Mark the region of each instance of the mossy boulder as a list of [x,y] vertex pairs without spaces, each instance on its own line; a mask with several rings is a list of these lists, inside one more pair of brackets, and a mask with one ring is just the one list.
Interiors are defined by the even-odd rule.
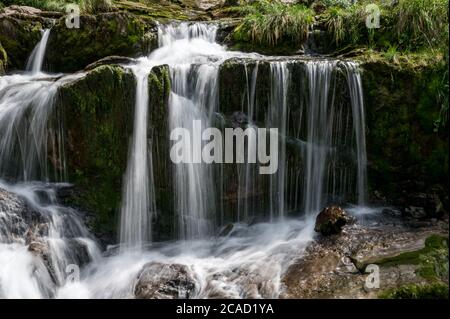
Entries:
[[147,54],[151,49],[157,45],[157,38],[154,20],[146,19],[124,12],[110,12],[96,15],[84,15],[80,16],[80,28],[67,28],[65,22],[65,18],[61,18],[52,29],[49,40],[46,58],[51,70],[57,72],[71,72],[82,69],[88,65],[102,58],[113,55],[133,57]]

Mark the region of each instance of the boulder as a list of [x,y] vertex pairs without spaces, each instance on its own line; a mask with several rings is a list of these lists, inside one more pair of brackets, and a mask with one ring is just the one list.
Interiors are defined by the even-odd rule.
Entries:
[[337,234],[341,232],[343,226],[347,224],[351,219],[347,214],[341,207],[335,206],[330,206],[323,209],[319,214],[316,219],[315,227],[315,231],[320,233],[325,236],[335,234]]
[[190,298],[196,291],[196,281],[195,276],[189,268],[188,266],[180,264],[167,264],[152,262],[144,265],[139,275],[134,291],[136,298],[143,299],[169,299]]

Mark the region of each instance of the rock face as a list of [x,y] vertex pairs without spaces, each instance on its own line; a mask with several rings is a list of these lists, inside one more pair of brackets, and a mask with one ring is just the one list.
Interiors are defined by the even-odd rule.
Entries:
[[[128,146],[133,130],[136,81],[131,71],[117,65],[102,65],[88,71],[86,75],[76,80],[63,85],[59,90],[56,103],[61,111],[65,125],[65,147],[69,180],[75,184],[74,195],[64,199],[66,203],[90,212],[95,212],[91,227],[98,237],[105,237],[115,238],[115,234],[120,206],[123,175],[126,169],[128,154]],[[168,138],[165,130],[167,101],[170,85],[166,66],[160,66],[153,69],[149,76],[149,106],[151,114],[149,118],[149,139],[153,139],[154,145],[160,142],[159,135]],[[170,179],[159,178],[170,184]],[[158,159],[154,158],[155,166],[159,163]]]
[[414,64],[403,64],[389,63],[376,57],[371,57],[372,60],[362,61],[361,65],[363,72],[362,78],[364,91],[367,129],[367,140],[368,172],[371,189],[380,191],[391,205],[423,207],[428,216],[436,216],[440,214],[429,198],[437,195],[445,208],[448,212],[448,156],[449,152],[448,135],[448,127],[437,131],[435,124],[439,116],[440,108],[438,99],[439,95],[439,87],[435,83],[441,83],[441,79],[446,77],[445,73],[448,68],[448,61],[433,61]]
[[[41,29],[50,26],[52,20],[40,16],[40,10],[28,7],[11,6],[0,10],[0,41],[1,45],[6,52],[8,57],[8,68],[12,70],[15,69],[24,69],[29,55],[34,47],[39,41],[41,37]],[[3,64],[3,68],[6,69],[5,61],[0,57],[0,61],[3,60],[0,64]]]
[[0,188],[0,242],[12,242],[15,238],[19,238],[24,235],[27,229],[27,225],[23,217],[24,212],[28,210],[27,209],[23,201],[13,194],[4,190]]
[[80,28],[67,28],[64,18],[59,19],[53,28],[49,38],[47,54],[47,61],[52,71],[59,72],[71,72],[80,70],[99,59],[112,55],[127,56],[133,57],[143,55],[149,52],[151,48],[156,46],[157,42],[155,25],[153,20],[145,20],[132,14],[121,12],[110,12],[96,15],[84,15],[80,16]]
[[329,206],[322,210],[319,214],[316,219],[315,227],[315,231],[320,233],[325,236],[335,234],[337,234],[341,232],[343,226],[347,224],[350,220],[350,218],[342,208],[337,206]]
[[135,298],[146,299],[170,299],[189,298],[196,292],[196,281],[194,275],[186,265],[177,264],[147,263],[143,268],[138,277],[138,280],[134,290]]

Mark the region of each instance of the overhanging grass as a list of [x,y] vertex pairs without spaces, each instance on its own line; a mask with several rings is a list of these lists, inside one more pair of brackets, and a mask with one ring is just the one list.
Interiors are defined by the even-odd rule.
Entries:
[[233,34],[234,40],[248,42],[261,45],[274,46],[283,41],[301,43],[307,38],[309,29],[314,21],[314,12],[309,8],[303,5],[294,5],[284,4],[277,0],[272,1],[266,0],[261,0],[248,5],[237,7],[230,9],[245,15],[241,23],[234,29]]

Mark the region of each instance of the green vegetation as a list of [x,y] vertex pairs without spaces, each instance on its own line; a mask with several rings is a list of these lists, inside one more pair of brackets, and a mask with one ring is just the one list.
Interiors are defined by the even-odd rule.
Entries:
[[406,252],[394,257],[387,258],[375,263],[384,266],[388,266],[404,264],[415,264],[419,265],[418,274],[427,279],[437,279],[442,278],[443,280],[448,279],[448,238],[437,235],[432,235],[426,239],[424,248],[416,251]]
[[94,14],[103,12],[107,12],[112,11],[114,7],[111,0],[2,0],[2,4],[5,6],[14,5],[18,5],[29,6],[43,10],[50,11],[55,11],[64,12],[67,4],[79,4],[82,11],[84,13]]
[[417,284],[407,285],[381,293],[378,298],[389,299],[449,299],[449,289],[448,285],[441,283],[435,283],[428,285],[419,285]]
[[[350,6],[337,5],[328,7],[322,18],[327,30],[331,35],[336,44],[343,42],[352,46],[367,45],[383,50],[396,45],[400,50],[417,50],[423,48],[443,48],[448,47],[448,0],[399,0],[398,3],[386,1],[369,1],[365,0]],[[376,4],[380,10],[380,29],[368,29],[365,24],[368,16],[367,6],[372,3]]]
[[449,273],[448,244],[448,238],[437,235],[432,235],[426,239],[424,248],[416,251],[403,253],[395,257],[385,259],[376,263],[383,266],[388,266],[404,264],[413,264],[418,265],[417,274],[428,281],[424,284],[411,284],[392,289],[382,292],[379,296],[380,298],[395,299],[448,299],[449,295],[448,279]]
[[241,23],[233,30],[233,38],[237,41],[246,41],[260,45],[275,46],[281,42],[286,41],[296,43],[301,43],[308,37],[308,31],[314,20],[314,12],[309,8],[303,5],[287,5],[277,1],[261,0],[239,7],[234,7],[228,10],[238,12],[244,15]]

